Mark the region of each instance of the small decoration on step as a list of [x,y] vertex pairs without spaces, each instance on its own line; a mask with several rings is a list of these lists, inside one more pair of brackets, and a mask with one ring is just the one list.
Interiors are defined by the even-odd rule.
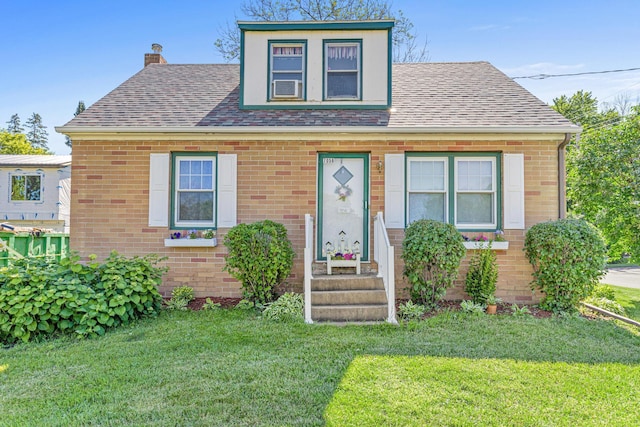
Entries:
[[339,234],[340,241],[338,245],[334,247],[333,243],[331,241],[327,241],[323,250],[323,256],[329,257],[333,260],[355,260],[360,250],[360,243],[357,241],[354,242],[353,248],[346,243],[346,233],[342,230]]

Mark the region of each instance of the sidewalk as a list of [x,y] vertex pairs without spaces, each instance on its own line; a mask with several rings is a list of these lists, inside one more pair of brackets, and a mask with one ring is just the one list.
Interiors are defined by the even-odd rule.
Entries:
[[614,267],[609,269],[605,277],[601,281],[601,283],[623,287],[640,288],[640,267],[636,266],[623,266],[619,267]]

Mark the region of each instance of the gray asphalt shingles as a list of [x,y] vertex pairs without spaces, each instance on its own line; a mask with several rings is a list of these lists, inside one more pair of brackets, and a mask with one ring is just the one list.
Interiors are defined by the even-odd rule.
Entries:
[[568,127],[570,122],[487,62],[463,63],[410,63],[393,65],[392,112],[385,110],[335,109],[239,109],[239,64],[153,64],[143,69],[69,122],[67,126],[84,127],[200,127],[286,126],[307,127],[363,126],[397,128],[426,127],[491,127],[495,126]]

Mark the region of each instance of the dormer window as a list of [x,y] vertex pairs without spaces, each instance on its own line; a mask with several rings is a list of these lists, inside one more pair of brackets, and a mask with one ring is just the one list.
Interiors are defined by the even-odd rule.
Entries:
[[361,40],[347,41],[325,41],[324,46],[324,55],[325,59],[324,63],[325,97],[326,100],[339,100],[343,99],[347,100],[362,99],[361,90]]
[[270,41],[269,45],[270,55],[270,87],[269,100],[279,100],[304,99],[306,51],[306,41]]

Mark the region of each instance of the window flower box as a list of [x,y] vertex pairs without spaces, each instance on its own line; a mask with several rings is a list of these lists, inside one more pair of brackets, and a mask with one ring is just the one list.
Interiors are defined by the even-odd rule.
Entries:
[[188,238],[182,238],[178,239],[164,239],[164,246],[167,247],[217,247],[217,238],[212,238],[208,239],[202,238],[194,238],[196,239]]
[[503,250],[507,250],[509,247],[509,241],[464,241],[463,243],[466,249],[474,250],[475,249],[482,249]]

